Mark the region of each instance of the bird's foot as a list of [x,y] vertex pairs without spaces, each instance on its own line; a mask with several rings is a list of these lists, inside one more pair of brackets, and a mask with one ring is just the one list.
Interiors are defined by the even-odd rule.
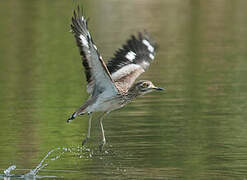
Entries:
[[103,147],[106,143],[106,140],[104,138],[99,146],[100,153],[101,152],[103,151]]
[[76,112],[75,111],[67,121],[67,123],[69,123],[73,120],[74,120],[76,116]]
[[82,142],[82,146],[84,146],[89,139],[89,137],[86,137]]

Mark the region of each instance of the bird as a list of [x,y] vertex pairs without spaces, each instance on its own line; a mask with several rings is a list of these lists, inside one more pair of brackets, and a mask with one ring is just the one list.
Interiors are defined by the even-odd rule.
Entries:
[[76,117],[87,113],[89,115],[88,130],[87,136],[85,138],[82,142],[82,146],[89,140],[91,127],[92,114],[96,112],[103,112],[99,119],[102,136],[102,140],[99,146],[101,152],[106,142],[103,124],[104,117],[112,111],[123,107],[137,97],[153,91],[160,91],[165,89],[157,87],[149,80],[140,80],[136,82],[135,81],[142,73],[146,71],[155,57],[156,43],[152,40],[147,32],[140,32],[136,35],[132,35],[122,47],[116,51],[113,57],[105,64],[102,57],[99,52],[88,29],[88,20],[84,16],[79,5],[74,11],[72,18],[71,31],[73,34],[81,56],[87,83],[87,91],[89,94],[89,99],[71,115],[67,121],[68,123],[75,119]]

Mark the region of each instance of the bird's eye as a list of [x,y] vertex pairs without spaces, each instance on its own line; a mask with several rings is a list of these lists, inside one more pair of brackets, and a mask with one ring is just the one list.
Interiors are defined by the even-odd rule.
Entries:
[[147,88],[148,87],[148,83],[143,83],[142,86],[143,88]]

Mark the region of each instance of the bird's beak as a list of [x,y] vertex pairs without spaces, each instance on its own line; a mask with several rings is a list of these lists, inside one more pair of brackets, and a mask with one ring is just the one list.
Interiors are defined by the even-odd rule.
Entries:
[[156,87],[155,86],[154,90],[162,91],[165,90],[164,88]]

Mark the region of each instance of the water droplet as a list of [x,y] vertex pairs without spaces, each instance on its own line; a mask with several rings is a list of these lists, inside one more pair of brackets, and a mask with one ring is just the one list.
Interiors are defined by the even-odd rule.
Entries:
[[16,169],[16,165],[12,165],[9,167],[5,170],[4,169],[4,173],[6,176],[10,176],[10,173],[11,171]]

